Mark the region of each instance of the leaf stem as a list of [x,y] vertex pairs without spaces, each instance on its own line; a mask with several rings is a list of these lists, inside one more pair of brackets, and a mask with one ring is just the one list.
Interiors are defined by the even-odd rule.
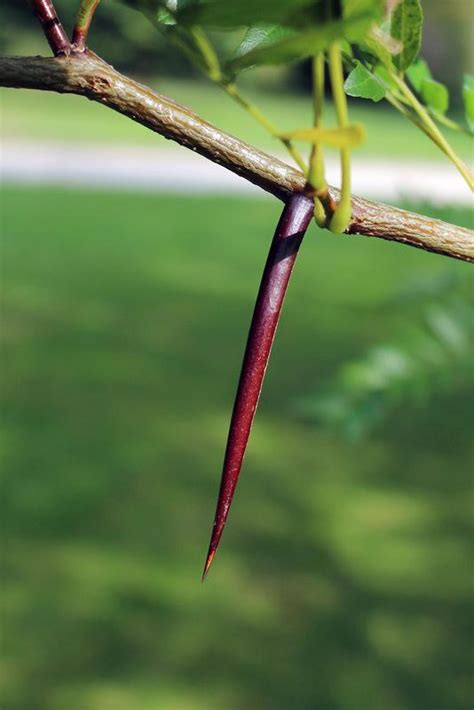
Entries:
[[[321,128],[324,99],[324,54],[320,52],[313,57],[312,64],[313,86],[313,109],[314,113],[313,126],[316,128]],[[309,183],[317,190],[327,189],[327,186],[324,175],[324,167],[322,145],[313,143],[311,151],[308,178]]]
[[[310,156],[308,176],[308,182],[315,191],[315,201],[314,214],[317,225],[323,227],[326,225],[327,217],[323,202],[327,200],[328,194],[328,187],[325,179],[323,150],[321,144],[313,143]],[[322,118],[324,102],[324,90],[325,86],[324,67],[324,52],[319,52],[313,57],[312,64],[313,94],[313,111],[314,113],[313,124],[315,128],[319,128],[322,123]]]
[[472,137],[472,132],[471,132],[463,126],[446,116],[436,112],[430,110],[430,114],[433,120],[450,129],[464,134]]
[[213,81],[217,83],[221,83],[223,79],[219,59],[215,50],[202,28],[198,26],[194,26],[190,29],[190,33],[194,40],[196,46],[204,61],[206,68],[208,77]]
[[[329,64],[332,92],[334,100],[338,125],[342,129],[348,125],[348,115],[347,102],[344,87],[344,79],[341,52],[339,42],[335,42],[330,45],[328,52]],[[341,148],[340,153],[341,177],[341,194],[340,201],[329,224],[330,230],[339,233],[344,232],[350,222],[351,214],[351,184],[350,161],[350,148]]]
[[306,173],[307,169],[306,163],[300,153],[289,139],[278,137],[278,130],[274,125],[261,111],[258,107],[240,93],[235,83],[220,82],[220,87],[241,106],[261,125],[273,136],[277,138],[281,141],[300,168]]

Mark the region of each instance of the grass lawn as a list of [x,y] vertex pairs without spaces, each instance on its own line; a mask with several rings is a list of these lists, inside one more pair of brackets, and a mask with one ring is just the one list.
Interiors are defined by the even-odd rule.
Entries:
[[[2,132],[4,137],[31,138],[59,140],[120,142],[161,146],[171,149],[173,144],[126,119],[80,97],[59,95],[33,91],[23,91],[2,89],[0,94],[2,109]],[[367,130],[367,141],[356,153],[378,157],[411,158],[444,161],[444,156],[419,130],[389,107],[361,102],[351,102],[351,120],[363,122]],[[282,152],[281,145],[264,131],[258,124],[215,87],[201,82],[157,80],[151,82],[153,88],[190,107],[203,117],[223,129],[267,150]],[[246,91],[282,131],[311,124],[311,99],[300,95],[286,95],[257,92],[252,88]],[[466,136],[451,132],[446,134],[453,146],[467,162],[472,157],[472,141]],[[327,112],[327,123],[335,124],[334,112],[330,106]]]
[[[393,306],[393,295],[417,280],[469,269],[469,265],[377,240],[308,234],[295,270],[229,526],[206,585],[199,580],[207,547],[231,406],[248,324],[265,253],[280,207],[272,200],[197,198],[4,187],[2,211],[2,350],[4,535],[4,663],[2,705],[6,710],[244,710],[307,710],[456,710],[473,703],[470,529],[472,409],[468,392],[444,398],[426,410],[401,410],[370,439],[355,444],[299,420],[291,407],[294,399],[327,379],[343,361],[396,334],[423,310],[420,302]],[[73,99],[78,127],[89,111],[98,117],[97,133],[106,131],[100,108]],[[461,224],[469,224],[468,210],[436,213]],[[10,94],[12,103],[31,100],[31,95]]]

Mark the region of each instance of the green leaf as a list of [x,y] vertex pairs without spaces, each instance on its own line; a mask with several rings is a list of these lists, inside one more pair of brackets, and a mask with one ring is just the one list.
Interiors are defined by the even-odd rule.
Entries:
[[176,25],[176,20],[173,14],[166,8],[162,8],[158,10],[156,17],[158,23],[165,25]]
[[361,124],[355,123],[344,127],[331,129],[321,128],[311,128],[295,129],[289,132],[279,135],[280,138],[287,140],[303,140],[315,144],[323,144],[337,148],[351,148],[359,146],[365,140],[365,129]]
[[470,130],[474,132],[474,76],[467,74],[464,76],[463,89],[463,96],[465,111],[466,120]]
[[234,59],[247,54],[259,47],[266,47],[280,41],[291,34],[292,31],[278,25],[266,25],[264,26],[256,26],[249,28],[242,41],[235,52]]
[[407,71],[407,75],[414,89],[419,93],[421,93],[422,84],[426,80],[432,79],[431,71],[427,63],[424,59],[418,59],[415,63],[410,66]]
[[280,64],[314,55],[319,51],[325,50],[330,44],[337,40],[346,39],[351,42],[359,41],[366,33],[372,21],[372,15],[365,14],[347,21],[339,20],[324,23],[309,30],[289,33],[279,41],[266,46],[258,46],[246,53],[234,59],[229,63],[227,69],[231,74],[253,65]]
[[381,81],[376,77],[361,63],[357,62],[355,67],[347,77],[344,85],[344,89],[347,95],[355,97],[364,98],[377,102],[384,98],[386,91]]
[[418,55],[421,46],[423,19],[423,14],[420,0],[401,0],[393,14],[391,25],[391,36],[395,39],[400,40],[403,46],[401,51],[394,59],[394,63],[398,70],[403,72],[411,65]]
[[421,96],[425,104],[432,110],[441,114],[445,114],[449,105],[449,96],[448,89],[442,84],[432,79],[424,79],[421,85]]

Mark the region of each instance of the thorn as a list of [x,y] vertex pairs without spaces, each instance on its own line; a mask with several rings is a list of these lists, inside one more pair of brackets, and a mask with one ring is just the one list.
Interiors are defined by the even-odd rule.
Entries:
[[300,244],[313,215],[315,205],[312,200],[300,194],[295,194],[288,200],[277,227],[271,246],[263,274],[247,341],[228,437],[221,481],[210,544],[202,579],[205,579],[218,547],[226,522],[241,469],[245,452],[260,394],[284,297]]
[[216,552],[216,549],[214,549],[210,548],[207,557],[203,572],[201,581],[204,582],[205,580],[213,560]]

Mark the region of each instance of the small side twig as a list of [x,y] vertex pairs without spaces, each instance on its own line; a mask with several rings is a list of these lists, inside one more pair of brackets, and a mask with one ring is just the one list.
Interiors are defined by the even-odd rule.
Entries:
[[68,37],[59,19],[53,4],[52,0],[32,0],[33,9],[41,24],[44,33],[54,55],[58,56],[62,54],[69,54],[71,50],[71,45]]
[[100,0],[81,0],[80,6],[77,15],[72,37],[72,43],[75,51],[85,51],[87,38],[93,17]]

